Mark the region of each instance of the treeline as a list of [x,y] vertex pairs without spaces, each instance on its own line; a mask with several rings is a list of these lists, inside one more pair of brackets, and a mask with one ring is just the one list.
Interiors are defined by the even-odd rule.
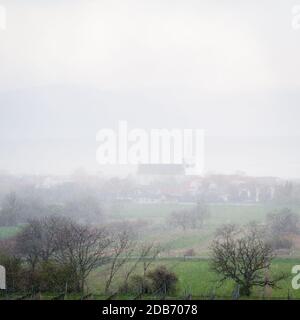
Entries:
[[71,218],[84,223],[99,222],[103,222],[104,214],[102,206],[99,200],[94,195],[88,195],[78,196],[71,200],[60,203],[48,200],[32,195],[24,195],[22,196],[12,191],[3,198],[0,208],[0,226],[14,226],[26,223],[30,219],[38,218],[42,216],[46,216],[55,214],[58,215]]
[[56,216],[31,220],[14,239],[10,239],[1,243],[1,256],[0,263],[6,268],[7,276],[7,286],[10,291],[29,291],[33,290],[46,291],[63,291],[67,286],[67,290],[78,292],[83,291],[86,280],[92,270],[103,263],[108,256],[108,250],[112,240],[105,229],[93,228],[79,224],[71,220]]
[[[30,220],[15,238],[0,241],[0,264],[6,268],[8,293],[29,293],[45,292],[58,294],[63,293],[76,293],[82,296],[88,291],[88,280],[92,272],[97,271],[93,276],[98,281],[103,284],[103,294],[110,296],[114,293],[123,294],[164,296],[176,293],[178,278],[175,273],[164,266],[155,264],[157,258],[162,256],[162,247],[153,243],[142,243],[135,237],[134,226],[125,223],[109,225],[98,227],[78,223],[71,219],[57,216],[49,216],[43,218]],[[235,294],[249,296],[253,291],[253,287],[276,288],[279,282],[288,278],[284,273],[271,274],[271,265],[277,250],[287,246],[286,241],[292,241],[293,236],[297,236],[300,232],[298,215],[286,208],[268,215],[264,224],[251,223],[245,226],[230,225],[224,225],[217,229],[214,239],[211,244],[210,270],[217,274],[216,280],[220,285],[229,280],[236,284]]]
[[181,228],[184,231],[191,229],[202,229],[207,221],[211,215],[209,208],[203,201],[198,201],[196,205],[189,209],[178,210],[171,213],[166,222],[168,226]]
[[[92,272],[99,268],[98,281],[103,283],[103,294],[109,295],[115,290],[124,294],[165,293],[175,290],[177,279],[175,274],[163,266],[151,268],[163,249],[156,243],[141,243],[136,240],[134,229],[127,223],[98,227],[78,223],[71,219],[57,216],[49,216],[42,218],[30,220],[22,229],[16,237],[0,241],[0,265],[6,267],[7,293],[31,292],[76,293],[83,295],[88,290],[87,281]],[[122,280],[118,282],[117,289],[111,287],[118,275]]]

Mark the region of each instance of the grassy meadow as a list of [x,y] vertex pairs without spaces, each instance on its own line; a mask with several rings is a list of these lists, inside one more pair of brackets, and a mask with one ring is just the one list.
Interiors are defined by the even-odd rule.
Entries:
[[20,231],[20,227],[16,226],[17,227],[0,227],[0,240],[2,239],[6,239],[14,236]]
[[[142,219],[147,221],[151,231],[141,233],[141,240],[150,241],[158,241],[165,249],[165,254],[172,257],[183,256],[186,250],[193,249],[197,256],[206,257],[209,255],[209,246],[214,237],[215,230],[222,225],[230,223],[242,225],[254,221],[258,223],[265,223],[266,215],[276,209],[280,209],[282,207],[259,204],[243,204],[239,205],[219,204],[213,204],[209,205],[210,217],[205,223],[205,228],[198,230],[188,230],[184,231],[179,228],[174,228],[169,225],[168,218],[172,211],[191,208],[194,204],[186,203],[148,203],[146,204],[128,203],[123,205],[121,209],[119,207],[117,212],[111,212],[111,218],[118,220],[122,219],[133,220],[138,220]],[[295,246],[293,253],[294,258],[300,256],[300,238],[299,245]],[[293,210],[300,215],[300,207],[292,207]]]
[[[177,274],[179,280],[177,288],[176,295],[170,298],[184,298],[187,294],[191,294],[193,299],[210,299],[214,297],[216,299],[231,299],[235,286],[232,281],[226,281],[221,285],[219,276],[210,270],[210,263],[208,259],[194,259],[183,261],[185,260],[177,258],[175,259],[158,259],[151,268],[154,268],[159,265],[165,265]],[[273,261],[271,272],[275,274],[282,272],[288,275],[288,278],[282,281],[278,284],[278,288],[271,289],[266,292],[260,287],[254,288],[250,299],[287,299],[288,295],[290,299],[300,299],[300,290],[293,290],[291,286],[292,277],[291,270],[293,266],[300,263],[300,259],[288,259],[280,258]],[[106,297],[101,295],[104,290],[104,282],[101,280],[106,269],[100,268],[91,275],[89,282],[89,290],[98,294],[99,299]],[[112,291],[117,291],[122,282],[122,273],[115,280]],[[134,298],[131,296],[124,296],[120,295],[119,299],[128,298]],[[137,270],[137,273],[142,272],[142,270]]]
[[[115,221],[130,220],[134,221],[141,220],[147,221],[149,230],[140,234],[140,241],[157,241],[165,250],[152,266],[165,265],[174,271],[178,277],[179,281],[175,298],[182,298],[187,294],[191,294],[194,299],[207,299],[211,297],[227,299],[231,299],[234,288],[234,283],[228,281],[220,285],[218,276],[209,269],[209,247],[214,235],[216,228],[225,223],[245,224],[251,221],[264,222],[267,214],[278,207],[263,205],[209,205],[210,217],[205,224],[205,228],[185,231],[170,226],[167,221],[171,211],[190,208],[193,204],[183,203],[151,203],[147,204],[137,203],[127,203],[109,213],[111,219]],[[257,299],[285,299],[289,296],[295,299],[300,299],[300,290],[293,290],[291,286],[292,275],[291,270],[294,265],[300,264],[300,241],[296,241],[294,250],[287,256],[277,256],[272,265],[273,274],[283,272],[289,276],[279,284],[279,288],[274,289],[265,294],[261,288],[255,288],[251,297]],[[96,270],[90,275],[88,283],[88,290],[93,293],[95,298],[104,299],[104,279],[107,271],[105,266]],[[1,227],[0,232],[0,240],[13,236],[19,231],[21,227]],[[117,290],[122,283],[122,272],[115,279],[112,286],[112,291]],[[195,252],[195,257],[185,260],[184,253],[192,248]],[[126,296],[118,296],[117,299],[129,299],[134,297]],[[300,207],[292,208],[296,213],[300,214]],[[137,275],[143,270],[137,270]]]
[[[172,211],[177,210],[191,208],[193,204],[184,203],[180,204],[156,203],[143,204],[129,203],[120,208],[117,213],[111,212],[112,218],[134,220],[143,219],[148,220],[151,227],[151,232],[141,234],[141,240],[154,241],[158,241],[165,250],[162,258],[158,259],[154,265],[165,265],[172,269],[177,275],[179,279],[177,294],[178,298],[183,297],[186,293],[190,293],[195,298],[207,298],[212,297],[230,299],[234,288],[234,283],[228,281],[220,285],[218,276],[210,270],[209,263],[209,246],[214,237],[215,230],[221,225],[226,223],[245,224],[254,221],[261,223],[265,223],[266,215],[276,209],[280,209],[281,207],[259,204],[255,205],[251,204],[247,205],[227,205],[212,204],[209,206],[210,212],[210,217],[206,222],[204,230],[189,230],[185,231],[175,228],[170,227],[168,223],[168,218]],[[278,288],[265,292],[260,288],[255,288],[252,294],[252,298],[259,299],[263,298],[278,299],[286,299],[288,295],[292,298],[300,299],[300,290],[293,290],[291,286],[291,281],[292,277],[291,270],[293,266],[300,263],[300,247],[296,241],[295,246],[290,256],[278,256],[274,261],[272,265],[272,271],[274,274],[283,273],[287,274],[287,279],[281,281]],[[99,273],[105,273],[105,270],[101,269],[91,275],[90,283],[92,291],[103,292],[103,283],[101,283]],[[184,252],[192,248],[196,254],[195,258],[184,261]],[[122,275],[115,280],[114,289],[117,290],[121,282]],[[300,207],[293,207],[294,212],[300,214]]]

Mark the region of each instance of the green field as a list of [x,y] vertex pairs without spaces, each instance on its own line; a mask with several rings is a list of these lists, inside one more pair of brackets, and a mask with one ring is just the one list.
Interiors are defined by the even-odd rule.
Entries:
[[[239,204],[235,205],[225,204],[210,204],[209,206],[211,214],[210,224],[217,225],[228,223],[235,223],[242,224],[254,220],[260,222],[264,220],[267,214],[273,210],[282,208],[282,206],[255,204]],[[170,213],[175,210],[190,208],[194,205],[190,203],[125,203],[114,211],[112,208],[111,217],[118,219],[150,219],[158,223],[163,223]],[[300,214],[300,207],[296,206],[288,206],[292,209],[297,213]]]
[[[170,226],[167,221],[172,211],[187,208],[191,208],[194,204],[164,203],[153,203],[149,204],[133,203],[124,203],[113,211],[108,212],[110,219],[116,221],[128,220],[132,221],[145,220],[148,224],[146,229],[139,233],[139,241],[158,242],[164,249],[160,258],[153,264],[152,268],[158,265],[165,265],[174,271],[179,279],[176,296],[171,298],[182,298],[186,294],[190,294],[196,299],[208,299],[212,297],[227,299],[231,299],[234,286],[232,282],[228,281],[221,286],[218,280],[218,276],[210,270],[208,258],[210,254],[209,246],[214,237],[214,231],[221,225],[226,223],[245,224],[251,221],[256,221],[263,224],[267,214],[275,209],[280,209],[281,207],[262,205],[209,205],[211,216],[205,223],[205,228],[184,231]],[[292,275],[291,270],[294,265],[300,264],[300,240],[289,256],[278,256],[272,265],[272,272],[275,274],[283,272],[290,277],[278,284],[280,288],[273,289],[266,298],[275,299],[285,299],[289,296],[296,299],[300,299],[300,291],[293,290],[291,286]],[[106,298],[103,294],[106,269],[102,267],[93,272],[89,277],[88,286],[88,291],[93,293],[95,298],[101,299]],[[12,237],[19,231],[21,227],[1,227],[0,232],[0,239]],[[185,262],[183,258],[185,251],[193,248],[197,256]],[[263,289],[256,287],[252,294],[251,298],[260,299],[264,297]],[[117,291],[122,281],[122,273],[120,273],[113,282],[112,291]],[[292,207],[293,211],[300,214],[300,207]],[[124,298],[130,299],[130,296],[118,296],[119,299]],[[142,270],[137,270],[138,275]]]
[[[244,224],[254,221],[260,223],[264,223],[267,214],[275,209],[280,209],[280,206],[256,205],[209,205],[211,214],[203,230],[192,230],[184,231],[168,226],[167,219],[172,211],[186,208],[190,208],[193,204],[170,204],[166,203],[160,204],[137,204],[129,203],[122,206],[122,210],[111,214],[114,219],[144,219],[149,221],[152,227],[151,232],[143,234],[141,240],[150,241],[157,241],[166,249],[164,254],[168,259],[162,258],[155,263],[157,266],[161,264],[166,265],[176,273],[179,279],[178,288],[176,298],[183,297],[185,293],[191,293],[194,298],[202,299],[209,298],[214,295],[218,298],[231,299],[234,288],[234,284],[228,281],[219,288],[218,276],[211,271],[209,267],[209,246],[214,237],[214,231],[221,225],[227,223]],[[300,299],[300,290],[297,291],[292,289],[291,282],[292,277],[291,270],[294,265],[300,264],[300,252],[299,248],[295,248],[291,257],[279,257],[272,263],[272,272],[275,274],[283,272],[289,276],[279,284],[279,288],[273,289],[266,295],[261,288],[255,288],[252,294],[251,298],[256,299],[266,298],[275,299],[286,299],[289,295],[291,298]],[[106,272],[102,269],[96,272],[91,276],[90,281],[91,290],[101,294],[103,291],[103,284],[100,280]],[[196,258],[192,260],[184,261],[182,257],[184,253],[188,249],[194,249],[197,256],[206,258]],[[115,281],[114,288],[116,291],[121,281],[121,277]],[[300,207],[293,207],[294,212],[300,214]]]
[[[142,240],[147,241],[159,241],[162,246],[166,249],[166,253],[171,256],[182,256],[184,252],[189,249],[194,249],[197,255],[203,257],[209,255],[209,246],[211,241],[214,237],[214,233],[216,229],[223,224],[233,223],[242,225],[254,221],[260,223],[264,223],[267,214],[276,209],[280,209],[282,207],[258,204],[231,205],[227,204],[213,204],[209,205],[210,217],[205,223],[205,228],[198,230],[189,230],[183,231],[179,228],[170,227],[167,219],[174,210],[178,210],[191,208],[194,204],[172,203],[152,203],[148,204],[126,203],[116,212],[111,211],[110,217],[117,220],[127,219],[132,220],[144,220],[148,222],[150,226],[151,230],[142,233]],[[300,256],[300,248],[295,248],[294,252],[294,256]],[[300,207],[293,207],[294,212],[300,214]]]
[[[164,265],[176,273],[179,280],[176,291],[173,295],[166,297],[168,299],[184,299],[191,294],[191,298],[197,300],[216,299],[231,300],[235,286],[233,282],[227,281],[220,285],[218,276],[210,270],[209,261],[205,259],[197,259],[186,261],[182,259],[159,259],[151,266],[154,268],[159,265]],[[300,299],[300,290],[294,290],[291,285],[292,277],[291,270],[294,265],[300,264],[300,259],[275,259],[272,265],[272,273],[276,275],[279,271],[287,274],[288,278],[278,283],[278,288],[273,289],[266,291],[259,287],[255,287],[250,297],[240,297],[240,299],[249,299],[254,300],[258,299],[273,300],[295,299],[296,300]],[[104,285],[105,267],[101,267],[92,273],[88,279],[87,288],[88,292],[92,294],[92,298],[96,300],[104,300],[108,298],[104,293]],[[111,292],[117,292],[122,281],[122,274],[118,274],[111,288]],[[113,300],[130,300],[135,298],[136,294],[132,293],[127,295],[121,294],[114,296]],[[80,300],[82,295],[76,294],[70,294],[65,297],[66,300]],[[52,299],[58,294],[48,293],[42,293],[42,300]],[[159,296],[144,295],[140,299],[159,299]],[[142,270],[138,268],[137,273],[141,274]]]
[[14,236],[20,231],[20,227],[0,227],[0,239],[6,239]]
[[[231,299],[235,285],[230,281],[225,282],[221,287],[218,276],[209,269],[209,261],[205,259],[196,259],[187,261],[183,261],[183,259],[160,259],[152,266],[165,265],[177,274],[179,281],[176,294],[177,295],[171,298],[182,298],[187,294],[191,294],[194,299],[209,299],[214,296],[217,299]],[[291,270],[294,265],[300,264],[300,259],[275,259],[272,265],[272,273],[277,274],[282,271],[289,276],[278,284],[279,288],[270,290],[269,293],[264,295],[263,289],[258,287],[254,288],[251,299],[287,299],[288,296],[294,299],[300,299],[300,290],[293,290],[291,283],[292,277]],[[105,275],[105,269],[100,268],[91,275],[89,281],[89,290],[100,297],[103,295],[104,285],[103,280],[103,275]],[[121,273],[116,279],[112,288],[112,291],[117,291],[122,279]],[[121,296],[118,298],[130,298],[130,296]]]

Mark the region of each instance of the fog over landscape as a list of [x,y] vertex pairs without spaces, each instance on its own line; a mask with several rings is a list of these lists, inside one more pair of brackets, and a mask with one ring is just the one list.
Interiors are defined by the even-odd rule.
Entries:
[[[185,308],[193,300],[293,300],[300,299],[300,62],[300,6],[293,0],[49,0],[0,0],[0,312],[4,300],[108,300],[111,308],[113,300],[131,300],[130,305],[134,305],[136,300],[163,300],[168,308],[168,300],[186,300]],[[129,310],[117,308],[115,315]]]
[[[206,131],[205,172],[229,173],[243,171],[250,175],[299,178],[299,152],[297,147],[300,135],[299,119],[300,79],[298,75],[300,50],[299,33],[291,28],[293,1],[266,1],[249,3],[228,1],[223,6],[216,2],[174,1],[171,8],[168,1],[94,1],[71,1],[49,2],[27,1],[26,5],[21,1],[2,1],[7,7],[7,30],[0,32],[0,143],[2,154],[0,161],[1,170],[13,173],[60,174],[69,173],[79,167],[83,167],[92,172],[103,171],[94,158],[97,145],[95,138],[97,131],[103,128],[115,128],[119,120],[126,120],[131,128],[198,128]],[[112,172],[130,172],[131,168],[110,168]]]
[[106,128],[117,129],[118,121],[126,119],[130,128],[165,128],[169,129],[178,128],[205,129],[205,150],[206,172],[231,173],[240,170],[252,175],[276,175],[286,178],[299,178],[299,151],[297,147],[300,135],[297,115],[299,111],[296,93],[283,96],[277,93],[271,96],[267,93],[256,98],[251,95],[246,95],[235,97],[213,96],[186,98],[170,93],[159,93],[153,98],[153,91],[143,94],[102,92],[95,89],[78,87],[48,87],[1,94],[1,136],[0,141],[3,154],[0,161],[1,169],[13,173],[27,173],[58,174],[69,173],[79,167],[83,167],[92,172],[102,171],[101,167],[96,161],[96,134],[99,129]]

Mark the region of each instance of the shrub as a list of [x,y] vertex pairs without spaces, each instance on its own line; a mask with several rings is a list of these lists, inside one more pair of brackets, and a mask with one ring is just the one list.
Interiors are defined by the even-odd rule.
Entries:
[[41,264],[36,274],[36,279],[39,291],[44,292],[65,292],[66,290],[69,292],[74,292],[78,291],[79,286],[74,273],[73,268],[67,265],[61,265],[51,261],[49,261]]
[[25,272],[24,268],[23,268],[21,259],[17,258],[18,257],[8,255],[4,253],[0,253],[0,265],[4,266],[6,270],[6,283],[7,291],[12,292],[24,291],[25,287],[25,280],[24,276]]
[[148,294],[152,293],[152,287],[150,282],[147,278],[140,275],[133,275],[130,279],[129,290],[131,293],[138,294]]
[[156,294],[166,294],[173,293],[176,291],[176,287],[178,280],[178,279],[175,273],[169,270],[164,266],[159,266],[147,274],[147,277],[151,280],[152,288],[152,292]]

